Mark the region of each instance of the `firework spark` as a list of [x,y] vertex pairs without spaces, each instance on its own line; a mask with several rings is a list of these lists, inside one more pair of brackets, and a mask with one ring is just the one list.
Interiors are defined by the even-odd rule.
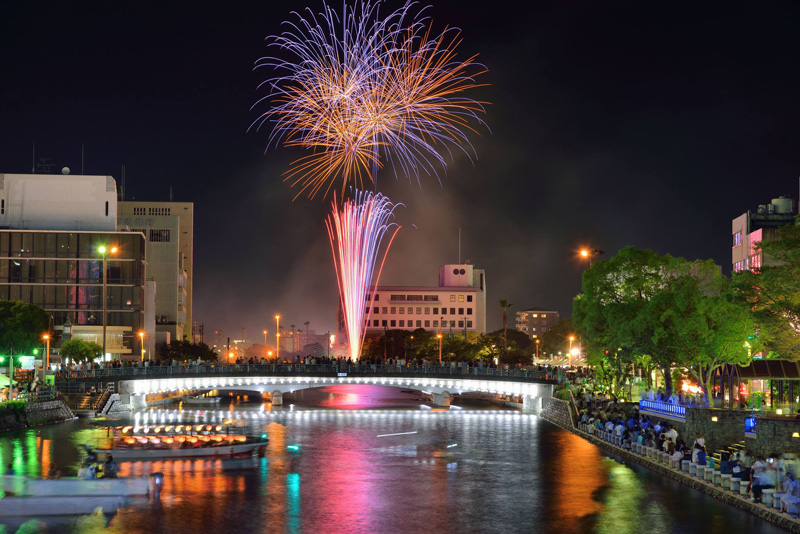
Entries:
[[267,102],[271,107],[251,125],[258,128],[270,123],[272,130],[268,144],[304,148],[309,152],[293,163],[285,178],[311,198],[321,192],[326,196],[338,179],[343,195],[348,185],[363,189],[387,163],[398,173],[419,178],[421,173],[438,176],[437,168],[447,168],[446,154],[455,146],[471,157],[472,152],[467,133],[473,131],[472,123],[484,124],[479,117],[484,111],[484,103],[461,95],[480,86],[474,79],[486,71],[473,57],[460,61],[455,54],[460,41],[458,29],[449,28],[434,34],[429,19],[411,2],[381,18],[379,1],[365,0],[351,7],[344,3],[341,17],[327,6],[318,15],[307,9],[306,18],[295,12],[297,20],[282,34],[269,39],[268,44],[293,57],[290,61],[266,56],[256,63],[256,68],[271,67],[280,74],[261,83],[270,90],[255,106]]
[[[395,223],[390,222],[395,206],[388,198],[381,194],[356,191],[353,199],[346,201],[341,208],[338,208],[335,196],[332,204],[333,211],[326,221],[339,287],[340,298],[349,345],[351,359],[358,361],[365,334],[365,321],[369,320],[368,310],[372,309],[373,300],[368,300],[370,283],[374,273],[376,286],[386,257],[393,240],[400,227]],[[376,274],[375,269],[380,253],[381,244],[388,232],[391,234]]]

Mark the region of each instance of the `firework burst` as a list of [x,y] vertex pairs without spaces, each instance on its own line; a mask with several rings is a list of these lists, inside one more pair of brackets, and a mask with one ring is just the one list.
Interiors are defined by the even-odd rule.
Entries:
[[258,117],[251,127],[272,126],[268,146],[280,145],[305,148],[308,153],[293,162],[284,178],[310,197],[320,193],[326,196],[339,179],[343,195],[348,185],[361,189],[376,178],[377,171],[388,164],[399,174],[419,178],[421,173],[438,176],[438,168],[446,168],[446,156],[454,146],[472,156],[467,133],[475,131],[471,124],[480,124],[485,104],[462,95],[481,85],[474,80],[486,70],[472,57],[460,61],[455,53],[460,41],[458,29],[449,28],[434,34],[429,19],[411,2],[381,18],[380,3],[367,0],[349,7],[345,2],[341,16],[326,6],[318,15],[307,9],[305,17],[295,13],[296,19],[285,32],[268,40],[269,46],[278,48],[289,60],[265,57],[256,62],[256,68],[270,67],[279,73],[261,84],[269,93],[254,105],[269,103],[269,109]]
[[[367,310],[371,310],[374,296],[369,300],[369,283],[375,274],[378,280],[391,243],[400,227],[391,221],[395,206],[384,195],[356,191],[353,199],[344,202],[342,207],[338,209],[335,193],[332,205],[332,213],[326,221],[334,262],[351,359],[358,361],[366,330],[364,327],[369,317]],[[378,261],[382,241],[390,233],[388,242],[376,273],[375,268]]]

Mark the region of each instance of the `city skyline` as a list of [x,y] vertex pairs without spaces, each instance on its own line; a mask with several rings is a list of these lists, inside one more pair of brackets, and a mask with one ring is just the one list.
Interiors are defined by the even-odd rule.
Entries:
[[[730,273],[730,219],[784,194],[797,198],[798,74],[790,68],[800,57],[791,32],[799,7],[786,5],[717,12],[710,6],[674,6],[672,11],[634,4],[544,3],[505,13],[449,0],[434,2],[430,11],[438,27],[450,22],[463,31],[462,57],[474,55],[489,69],[481,95],[492,103],[485,118],[492,131],[473,138],[478,158],[474,163],[458,155],[439,185],[435,178],[422,176],[421,186],[384,172],[379,177],[382,192],[406,206],[396,213],[402,227],[388,258],[380,285],[433,285],[439,265],[469,260],[491,278],[487,299],[488,330],[501,327],[501,297],[516,304],[511,313],[532,306],[554,307],[568,317],[585,263],[576,252],[583,246],[604,250],[607,258],[627,244],[689,258],[710,258]],[[0,172],[31,172],[33,142],[38,156],[51,158],[54,173],[68,165],[74,174],[111,174],[121,187],[121,166],[126,165],[126,200],[195,202],[196,211],[195,294],[194,315],[207,331],[246,332],[255,343],[279,312],[284,326],[309,324],[312,331],[334,330],[338,296],[323,222],[327,201],[300,199],[280,176],[298,153],[282,148],[264,153],[267,135],[245,131],[257,114],[250,111],[261,75],[251,72],[256,60],[265,54],[264,37],[275,33],[292,9],[320,7],[316,2],[253,4],[228,9],[178,2],[157,8],[155,3],[90,4],[67,2],[7,8],[1,24],[11,46],[0,53],[0,112],[5,126],[0,134]]]

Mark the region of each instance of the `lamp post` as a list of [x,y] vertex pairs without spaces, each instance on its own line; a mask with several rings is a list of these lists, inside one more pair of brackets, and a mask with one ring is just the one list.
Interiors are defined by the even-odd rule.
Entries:
[[266,362],[267,359],[267,338],[268,330],[264,329],[263,331],[265,343],[265,354],[264,358]]
[[145,349],[144,342],[145,332],[141,330],[138,334],[138,335],[140,339],[141,362],[144,362]]
[[442,359],[442,339],[443,337],[441,333],[437,334],[437,335],[439,347],[439,363],[441,367]]
[[601,250],[597,249],[580,249],[580,256],[585,259],[588,259],[589,263],[589,267],[591,268],[593,264],[593,257],[601,255],[605,253]]
[[276,360],[280,361],[280,345],[279,347],[280,330],[279,323],[280,319],[280,315],[276,313],[275,317],[276,321]]
[[102,257],[103,279],[103,289],[102,293],[103,305],[102,334],[102,346],[103,350],[102,359],[105,360],[106,354],[106,341],[107,319],[107,254],[115,254],[119,249],[115,246],[108,248],[102,245],[97,250],[101,253]]
[[49,366],[50,346],[50,335],[44,333],[43,338],[46,342],[46,347],[45,364],[43,367],[43,383],[46,383],[47,370]]
[[535,341],[536,357],[537,361],[539,358],[539,345],[540,341],[538,338]]
[[569,346],[568,359],[569,367],[573,366],[572,365],[572,345],[575,339],[575,335],[570,335],[568,339],[569,339]]
[[331,343],[330,335],[330,331],[327,331],[326,335],[327,347],[327,354],[328,360],[330,357],[330,348],[332,341]]

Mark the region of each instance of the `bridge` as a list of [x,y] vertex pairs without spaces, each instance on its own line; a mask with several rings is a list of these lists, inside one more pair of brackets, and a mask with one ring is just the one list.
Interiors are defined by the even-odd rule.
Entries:
[[90,369],[82,371],[65,371],[56,373],[56,388],[64,392],[86,391],[93,386],[98,390],[110,389],[120,395],[120,402],[134,409],[144,407],[157,396],[176,395],[186,391],[236,390],[270,393],[273,405],[280,405],[284,394],[304,389],[340,385],[375,385],[417,390],[432,395],[434,405],[448,408],[454,395],[474,392],[508,396],[521,398],[524,411],[541,411],[543,399],[551,397],[553,386],[559,382],[559,377],[552,372],[531,370],[460,367],[446,365],[418,366],[377,365],[356,363],[333,365],[280,364],[250,365],[243,364],[181,365]]

